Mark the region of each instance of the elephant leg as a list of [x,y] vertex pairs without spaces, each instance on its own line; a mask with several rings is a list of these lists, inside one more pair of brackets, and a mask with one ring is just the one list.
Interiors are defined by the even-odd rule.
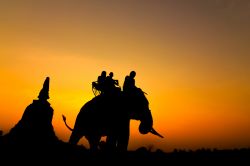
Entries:
[[99,136],[86,136],[86,137],[88,141],[90,146],[90,150],[94,152],[96,152],[98,149],[99,142],[101,137]]
[[80,133],[74,130],[73,131],[70,137],[69,142],[71,144],[76,145],[83,135]]
[[119,132],[118,137],[117,149],[120,153],[121,152],[127,151],[129,141],[130,129],[130,122],[129,120],[125,122],[124,122],[121,127],[121,130],[117,131]]
[[111,134],[107,136],[106,141],[106,150],[109,151],[114,151],[116,148],[117,139],[116,135],[112,134],[114,135]]

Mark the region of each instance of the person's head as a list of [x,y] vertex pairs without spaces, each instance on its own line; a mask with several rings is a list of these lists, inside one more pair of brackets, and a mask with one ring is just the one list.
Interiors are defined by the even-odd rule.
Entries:
[[133,78],[136,76],[136,72],[135,71],[131,71],[130,73],[130,77]]
[[110,72],[109,75],[111,78],[112,78],[114,74],[112,73],[114,72]]
[[106,71],[102,71],[101,76],[106,77]]

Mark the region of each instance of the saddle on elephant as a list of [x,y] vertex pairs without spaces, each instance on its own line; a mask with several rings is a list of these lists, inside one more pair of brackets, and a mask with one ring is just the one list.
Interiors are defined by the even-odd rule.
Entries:
[[101,95],[106,96],[116,96],[120,94],[121,94],[121,88],[118,86],[112,86],[110,85],[109,87],[109,84],[105,84],[100,86],[101,85],[97,83],[99,82],[92,82],[92,90],[95,96]]

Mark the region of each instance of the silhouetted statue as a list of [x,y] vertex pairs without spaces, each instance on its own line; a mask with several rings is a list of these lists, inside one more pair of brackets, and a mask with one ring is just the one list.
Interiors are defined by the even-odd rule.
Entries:
[[33,104],[32,102],[25,110],[21,119],[10,131],[10,132],[5,135],[5,140],[8,144],[17,145],[31,146],[34,145],[50,145],[55,143],[58,139],[55,134],[54,131],[52,124],[53,113],[53,109],[50,105],[50,103],[46,100],[49,99],[49,77],[47,77],[39,94],[38,99],[39,100],[33,100]]
[[[102,71],[101,75],[99,77],[98,75],[97,81],[92,82],[92,90],[96,90],[99,92],[101,93],[99,94],[104,94],[105,89],[106,85],[106,71]],[[97,95],[96,92],[97,91],[94,91],[94,94]]]

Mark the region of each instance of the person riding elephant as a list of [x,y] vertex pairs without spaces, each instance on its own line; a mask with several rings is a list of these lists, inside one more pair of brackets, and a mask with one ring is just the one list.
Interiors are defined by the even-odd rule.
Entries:
[[106,71],[102,71],[100,76],[98,76],[97,81],[92,82],[92,87],[99,91],[101,93],[99,94],[103,94],[105,93],[106,81],[107,76],[106,75]]
[[120,92],[121,90],[121,88],[119,86],[119,81],[115,79],[113,79],[114,74],[112,73],[114,72],[110,72],[109,74],[110,75],[106,77],[105,90],[106,94],[110,95],[114,95]]
[[123,91],[127,93],[135,92],[137,89],[136,85],[135,84],[135,79],[136,73],[135,71],[131,71],[129,75],[126,76],[124,82],[123,87]]
[[148,94],[144,92],[143,92],[141,88],[138,88],[135,84],[135,79],[136,73],[135,71],[131,71],[130,74],[125,77],[123,87],[123,91],[125,94],[130,96],[143,95]]

